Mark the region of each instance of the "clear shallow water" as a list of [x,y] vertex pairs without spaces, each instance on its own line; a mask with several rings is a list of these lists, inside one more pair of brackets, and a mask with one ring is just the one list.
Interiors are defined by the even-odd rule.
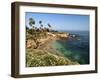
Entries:
[[62,40],[58,40],[54,42],[53,43],[53,47],[60,52],[66,56],[64,57],[66,57],[74,61],[76,61],[80,63],[81,64],[89,64],[89,32],[87,31],[65,31],[68,32],[71,34],[79,35],[79,39],[72,38],[70,39]]

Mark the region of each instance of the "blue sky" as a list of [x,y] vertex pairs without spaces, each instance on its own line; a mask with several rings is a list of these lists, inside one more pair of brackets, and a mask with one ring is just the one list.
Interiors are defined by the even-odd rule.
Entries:
[[29,18],[33,18],[35,21],[35,25],[36,27],[40,27],[39,22],[41,20],[44,26],[45,27],[49,27],[47,25],[49,22],[52,26],[54,30],[75,30],[84,31],[88,31],[89,29],[89,15],[77,15],[71,14],[73,15],[69,14],[54,14],[44,13],[40,13],[26,12],[25,17],[26,24],[29,28],[30,27],[29,24]]

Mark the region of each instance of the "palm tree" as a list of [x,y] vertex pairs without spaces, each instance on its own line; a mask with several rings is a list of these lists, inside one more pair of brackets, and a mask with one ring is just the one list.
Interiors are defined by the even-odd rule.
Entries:
[[52,26],[48,23],[49,30],[51,31],[52,30]]
[[[36,43],[36,45],[38,41],[37,40],[37,33],[35,33],[37,29],[37,27],[35,27],[35,20],[33,18],[29,18],[29,24],[32,29],[31,28],[32,32],[33,39]],[[34,33],[34,31],[35,31],[35,32]]]
[[36,21],[32,18],[29,18],[29,25],[33,28],[34,28],[35,22]]
[[34,26],[35,28],[34,24],[35,26],[35,20],[33,18],[29,18],[29,24],[32,29],[32,35],[34,31]]
[[40,27],[40,31],[42,31],[43,27],[42,21],[41,20],[39,21]]
[[42,24],[42,21],[40,19],[39,24]]

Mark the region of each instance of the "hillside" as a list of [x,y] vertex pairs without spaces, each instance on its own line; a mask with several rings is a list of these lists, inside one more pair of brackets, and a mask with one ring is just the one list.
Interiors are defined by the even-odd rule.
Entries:
[[62,32],[64,33],[58,32],[46,32],[46,33],[44,32],[40,33],[42,32],[38,33],[40,32],[35,32],[34,34],[35,36],[32,35],[28,33],[26,35],[26,66],[28,67],[32,67],[47,66],[53,66],[66,65],[70,65],[79,64],[79,63],[75,61],[75,62],[68,59],[69,58],[64,57],[64,56],[63,54],[58,52],[55,50],[50,46],[52,41],[62,39],[60,40],[67,39],[69,34],[70,33],[66,33]]

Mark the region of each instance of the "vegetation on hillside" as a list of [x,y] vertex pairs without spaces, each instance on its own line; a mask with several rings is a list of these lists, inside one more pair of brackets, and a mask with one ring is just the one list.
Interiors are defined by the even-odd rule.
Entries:
[[45,50],[31,49],[27,49],[26,52],[26,64],[27,62],[26,66],[30,67],[34,67],[45,66],[57,66],[66,65],[70,65],[79,64],[77,62],[73,62],[67,58],[60,56],[50,53],[49,52]]
[[[53,66],[64,65],[68,65],[79,64],[76,62],[74,62],[63,56],[52,53],[50,51],[41,49],[38,49],[39,45],[40,44],[39,39],[44,39],[48,37],[48,33],[47,35],[48,32],[54,34],[58,34],[56,33],[62,34],[62,33],[52,29],[52,27],[50,23],[46,24],[48,25],[48,27],[44,27],[44,26],[41,20],[38,22],[40,26],[38,29],[35,25],[36,23],[34,19],[32,18],[30,18],[29,21],[30,28],[26,26],[26,67],[32,67],[47,66]],[[32,45],[31,47],[29,46]]]

